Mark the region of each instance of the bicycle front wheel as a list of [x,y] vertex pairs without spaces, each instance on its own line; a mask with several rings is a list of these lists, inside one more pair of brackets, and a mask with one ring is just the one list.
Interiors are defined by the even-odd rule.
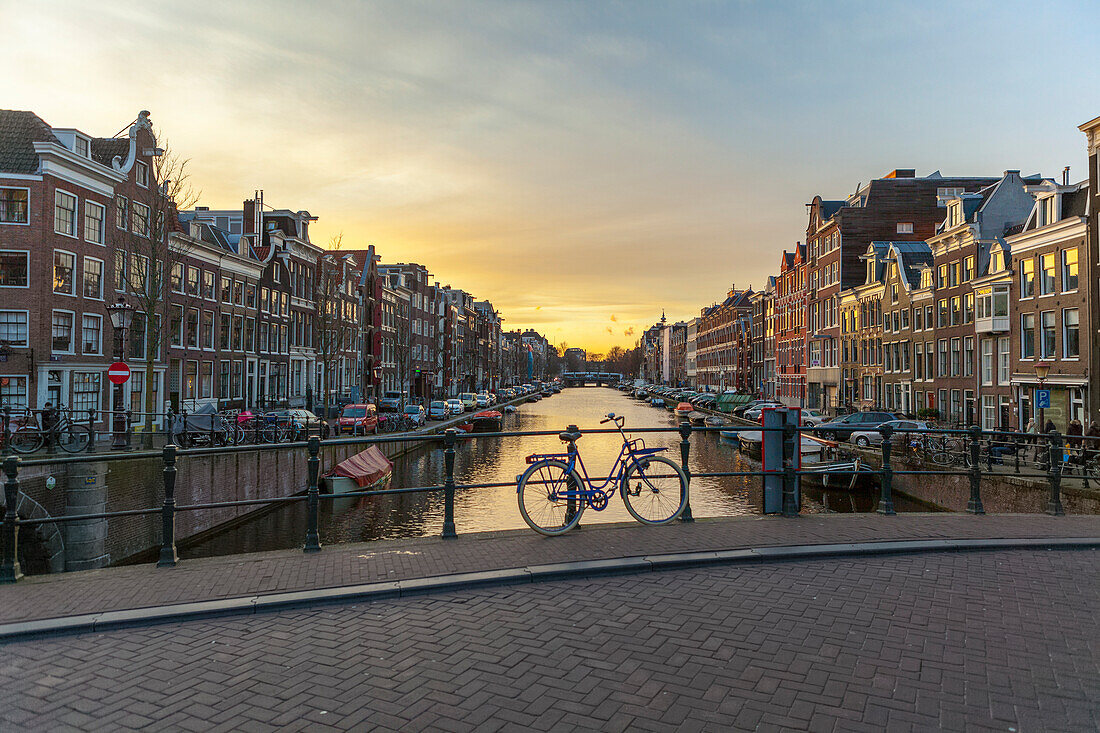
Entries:
[[560,535],[575,527],[579,522],[586,505],[585,497],[577,495],[584,485],[579,475],[562,461],[550,459],[533,463],[519,479],[517,490],[520,514],[533,530],[547,536]]
[[86,450],[92,439],[92,435],[91,431],[87,426],[79,425],[69,425],[60,430],[57,435],[58,445],[65,451],[71,453],[79,453]]
[[688,481],[682,469],[671,460],[661,457],[647,457],[638,460],[631,465],[622,479],[620,490],[627,509],[636,520],[644,524],[657,525],[671,522],[682,513],[688,501]]
[[11,433],[10,440],[10,445],[13,451],[22,454],[28,454],[37,450],[43,446],[44,440],[41,432],[36,428],[26,427],[22,427]]

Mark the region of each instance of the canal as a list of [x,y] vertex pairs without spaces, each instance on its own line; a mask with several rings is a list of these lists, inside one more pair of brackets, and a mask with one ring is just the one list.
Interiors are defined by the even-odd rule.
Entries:
[[[554,435],[522,438],[485,438],[462,443],[456,453],[456,483],[463,484],[509,482],[509,487],[459,490],[454,504],[458,533],[527,528],[517,509],[515,478],[525,469],[524,457],[532,453],[564,452],[563,444]],[[443,492],[321,501],[321,539],[324,545],[440,534],[443,518]],[[630,427],[674,427],[672,413],[642,403],[613,388],[571,388],[538,402],[520,405],[517,412],[505,415],[504,431],[561,430],[573,422],[583,430],[601,427],[598,423],[608,411],[625,417],[628,435]],[[197,557],[300,547],[305,530],[305,502],[259,512],[238,524],[180,548],[182,557]],[[690,504],[695,517],[759,515],[763,509],[760,477],[694,477],[691,484]],[[714,433],[699,433],[691,438],[691,467],[696,472],[757,471],[759,464],[740,455],[735,445]],[[437,448],[400,456],[394,461],[393,488],[441,484],[444,473],[443,452]],[[803,513],[873,511],[876,499],[868,492],[823,492],[806,489],[802,509]],[[578,448],[591,476],[605,476],[619,453],[622,439],[616,434],[589,434],[578,440]],[[583,524],[633,521],[617,495],[602,513],[587,509]],[[668,456],[679,463],[679,436],[675,432],[641,435],[648,446],[669,447]],[[924,507],[895,496],[897,511],[925,511]]]

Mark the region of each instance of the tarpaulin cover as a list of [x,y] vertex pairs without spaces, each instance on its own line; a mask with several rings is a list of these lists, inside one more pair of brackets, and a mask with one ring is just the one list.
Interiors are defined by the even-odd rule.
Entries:
[[365,450],[349,458],[338,464],[323,476],[327,477],[344,477],[354,480],[359,487],[367,487],[384,477],[392,471],[392,462],[384,456],[377,446],[370,446]]

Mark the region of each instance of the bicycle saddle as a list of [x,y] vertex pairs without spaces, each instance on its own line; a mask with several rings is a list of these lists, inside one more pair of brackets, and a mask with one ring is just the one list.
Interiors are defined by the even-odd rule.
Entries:
[[581,437],[582,434],[578,431],[567,431],[559,433],[559,439],[564,442],[574,442]]

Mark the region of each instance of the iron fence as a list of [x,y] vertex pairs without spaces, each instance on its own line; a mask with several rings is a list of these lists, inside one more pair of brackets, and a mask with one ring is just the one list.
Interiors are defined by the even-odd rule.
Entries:
[[[307,515],[303,552],[320,552],[318,509],[320,502],[336,499],[437,492],[444,496],[443,539],[456,538],[455,492],[516,486],[515,482],[456,483],[454,474],[456,446],[465,441],[561,435],[555,430],[464,433],[451,427],[442,433],[421,433],[326,439],[311,434],[307,440],[277,445],[240,445],[183,449],[170,443],[157,450],[141,450],[122,453],[24,459],[10,454],[3,459],[5,509],[0,534],[0,583],[16,582],[21,576],[18,554],[19,529],[41,524],[158,515],[162,518],[158,567],[171,567],[179,562],[174,521],[180,512],[247,506],[263,507],[305,502]],[[870,475],[879,481],[878,514],[894,516],[893,480],[897,475],[969,477],[970,495],[965,511],[978,516],[985,513],[981,495],[981,479],[993,472],[994,447],[1010,447],[1015,454],[1013,477],[1044,479],[1049,487],[1048,515],[1065,515],[1061,494],[1062,475],[1079,466],[1086,488],[1090,479],[1097,480],[1096,467],[1100,439],[1087,436],[1070,436],[1074,442],[1068,452],[1066,437],[1055,431],[1041,436],[1014,432],[933,428],[906,430],[899,434],[888,425],[880,427],[882,439],[874,453],[881,459],[878,468],[841,462],[828,471],[797,465],[795,442],[824,429],[815,427],[696,426],[684,421],[677,426],[630,429],[631,434],[678,433],[680,465],[689,482],[694,477],[773,477],[782,481],[782,516],[796,516],[800,513],[798,478],[825,473],[839,476]],[[104,512],[29,519],[17,516],[21,468],[57,464],[158,458],[162,459],[163,499],[159,506]],[[177,505],[175,495],[177,465],[191,457],[260,450],[303,450],[308,457],[305,493],[281,497]],[[444,476],[442,484],[321,494],[318,481],[321,445],[365,446],[389,443],[413,443],[443,448]],[[771,467],[739,471],[692,471],[689,462],[693,434],[758,432],[763,433],[782,432],[782,459]],[[962,454],[957,462],[933,469],[896,469],[893,454],[902,443],[907,452],[927,437],[937,437],[942,441],[953,440]],[[1045,459],[1021,462],[1019,453],[1028,448]],[[589,429],[584,434],[618,434],[618,429]],[[689,501],[679,521],[694,522]],[[575,439],[568,441],[569,451],[575,451]],[[566,431],[581,435],[572,424]],[[998,461],[1009,453],[998,450]]]

